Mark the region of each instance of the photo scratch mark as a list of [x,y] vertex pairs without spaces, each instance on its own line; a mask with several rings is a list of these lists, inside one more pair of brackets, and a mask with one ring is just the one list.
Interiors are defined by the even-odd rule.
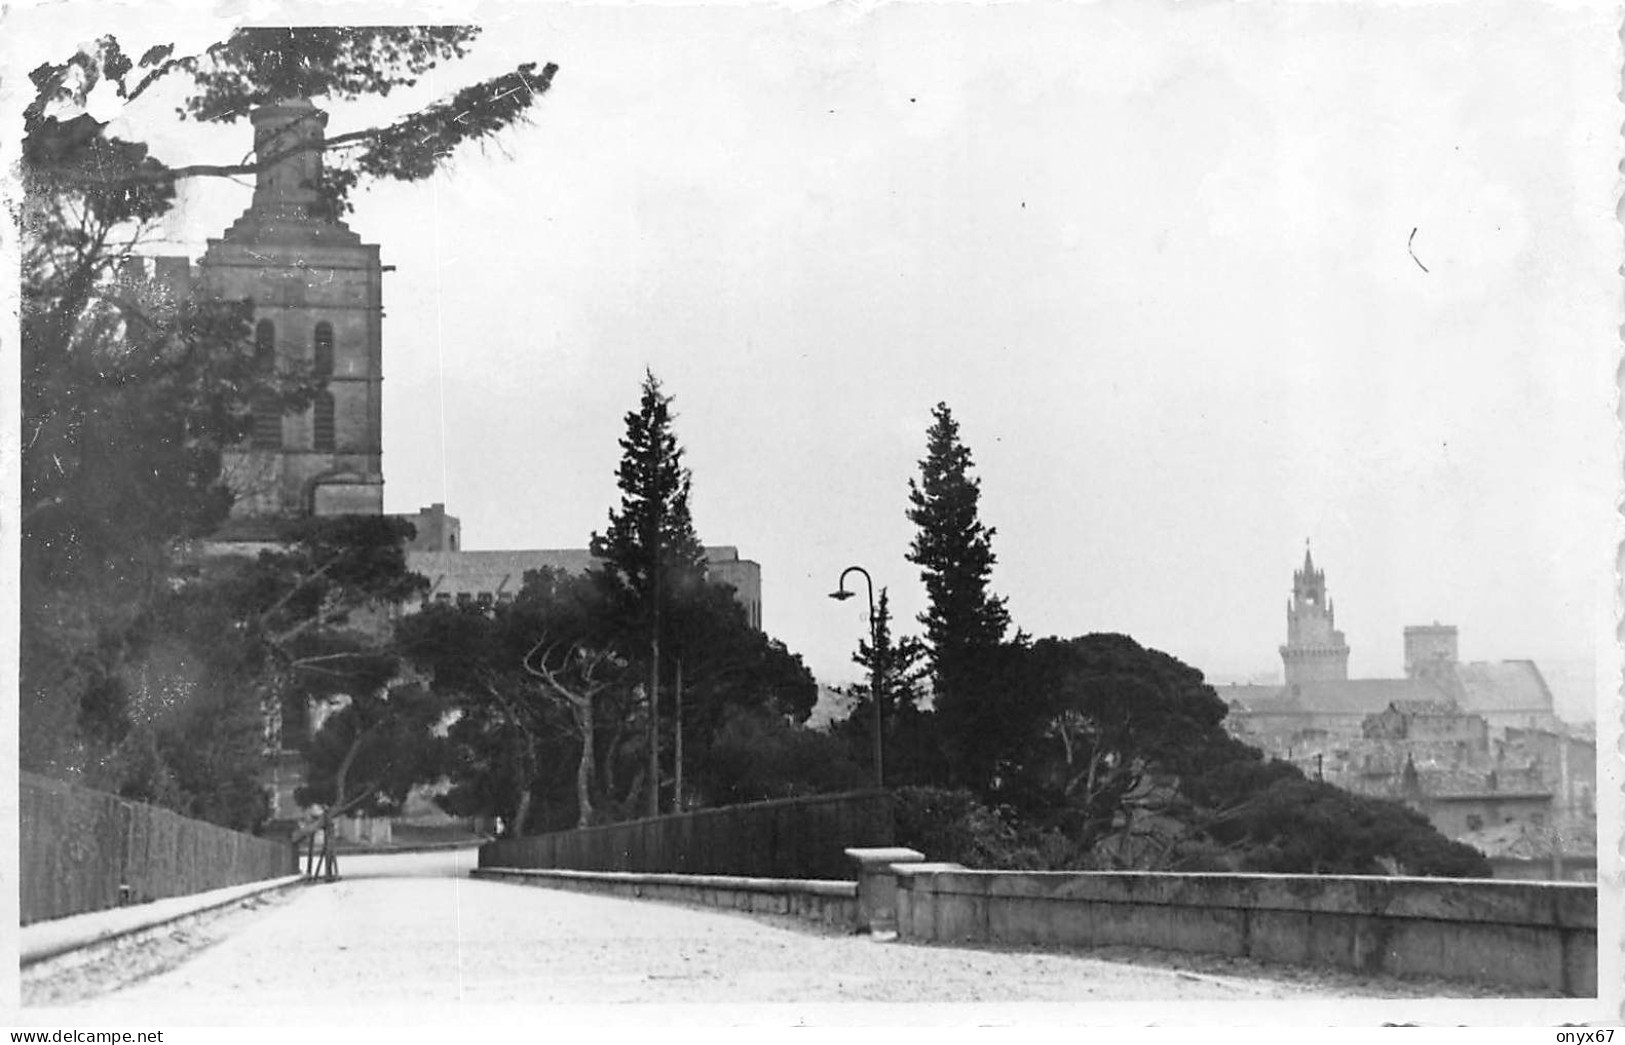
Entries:
[[1417,258],[1413,248],[1414,240],[1419,228],[1413,227],[1407,242],[1407,248],[1413,260],[1424,273],[1431,271]]

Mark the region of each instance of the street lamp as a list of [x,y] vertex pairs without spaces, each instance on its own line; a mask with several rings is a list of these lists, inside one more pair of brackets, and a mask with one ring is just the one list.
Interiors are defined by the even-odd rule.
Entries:
[[883,788],[881,685],[882,666],[879,657],[878,623],[875,612],[872,578],[864,568],[857,566],[850,566],[840,576],[837,590],[828,596],[840,602],[853,597],[855,593],[846,589],[845,582],[848,575],[855,572],[861,574],[865,578],[869,602],[869,616],[871,647],[871,699],[873,707],[873,758],[876,788]]

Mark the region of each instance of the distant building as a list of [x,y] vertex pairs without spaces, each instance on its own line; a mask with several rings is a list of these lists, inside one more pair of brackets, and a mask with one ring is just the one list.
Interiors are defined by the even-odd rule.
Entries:
[[1334,608],[1327,595],[1324,572],[1315,568],[1307,547],[1303,567],[1294,574],[1293,593],[1287,607],[1287,643],[1280,647],[1287,689],[1293,689],[1307,683],[1347,681],[1349,650],[1342,632],[1336,629]]
[[1556,717],[1552,695],[1536,665],[1530,660],[1466,663],[1459,661],[1457,628],[1436,622],[1404,628],[1405,678],[1348,679],[1348,647],[1335,621],[1323,574],[1306,551],[1303,567],[1295,572],[1286,643],[1280,647],[1285,683],[1216,686],[1229,708],[1226,724],[1233,734],[1312,775],[1357,793],[1401,801],[1422,813],[1445,835],[1465,840],[1520,839],[1514,851],[1492,853],[1497,875],[1582,877],[1588,858],[1594,875],[1595,847],[1580,849],[1587,827],[1595,837],[1595,739]]
[[[598,561],[587,549],[461,550],[461,521],[447,514],[443,504],[435,503],[412,515],[396,516],[414,524],[418,533],[407,549],[407,566],[431,582],[425,600],[471,602],[492,605],[511,600],[523,586],[525,572],[549,567],[573,574],[584,573]],[[705,547],[707,579],[732,587],[750,625],[761,630],[761,576],[759,563],[741,558],[735,546]]]
[[1406,677],[1383,679],[1350,679],[1347,672],[1348,646],[1337,628],[1323,573],[1306,550],[1303,567],[1294,573],[1293,595],[1288,604],[1288,641],[1280,647],[1285,684],[1220,686],[1216,692],[1230,705],[1233,730],[1251,735],[1308,729],[1353,737],[1361,736],[1366,718],[1393,706],[1439,705],[1482,716],[1491,727],[1549,728],[1558,723],[1552,695],[1534,662],[1527,660],[1461,663],[1457,655],[1457,628],[1437,623],[1404,628]]

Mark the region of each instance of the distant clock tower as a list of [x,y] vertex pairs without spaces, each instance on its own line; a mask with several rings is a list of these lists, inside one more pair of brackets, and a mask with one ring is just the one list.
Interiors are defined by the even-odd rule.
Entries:
[[1293,596],[1287,607],[1287,643],[1280,648],[1288,690],[1303,682],[1347,681],[1349,649],[1342,632],[1335,629],[1334,609],[1327,595],[1324,571],[1315,568],[1310,551],[1306,548],[1303,567],[1294,573]]
[[326,384],[304,413],[283,414],[272,401],[256,404],[251,438],[225,455],[224,469],[234,491],[233,522],[314,515],[382,514],[381,429],[381,268],[378,245],[365,244],[344,223],[325,214],[317,188],[322,174],[322,145],[327,115],[307,100],[298,99],[257,107],[251,114],[256,156],[269,164],[258,172],[251,205],[219,239],[211,239],[197,269],[203,292],[220,300],[253,299],[256,356],[267,369],[308,369]]

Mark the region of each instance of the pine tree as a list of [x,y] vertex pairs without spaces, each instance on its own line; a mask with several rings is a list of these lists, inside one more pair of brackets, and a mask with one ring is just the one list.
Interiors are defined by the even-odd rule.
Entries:
[[[874,680],[879,679],[879,697],[884,720],[889,724],[897,712],[905,708],[912,709],[917,706],[920,696],[920,684],[929,670],[923,663],[928,653],[924,644],[914,636],[892,637],[888,589],[883,587],[879,594],[875,612],[874,633],[870,641],[861,640],[852,661],[866,670],[866,684],[853,690],[864,707],[873,698]],[[882,728],[889,732],[892,727],[888,724]]]
[[647,806],[649,816],[659,815],[659,725],[660,651],[665,607],[673,595],[696,587],[705,582],[705,552],[694,530],[688,504],[691,477],[672,429],[671,398],[663,393],[656,375],[646,370],[639,410],[626,415],[626,434],[620,441],[623,454],[617,473],[621,499],[620,510],[610,510],[608,530],[591,534],[590,551],[605,564],[598,572],[628,616],[648,638],[649,656]]
[[914,636],[893,637],[888,589],[882,588],[875,606],[870,638],[860,642],[852,661],[866,670],[865,683],[848,688],[847,693],[856,699],[847,718],[836,725],[836,732],[846,738],[858,763],[868,762],[877,782],[895,784],[902,780],[912,782],[919,774],[920,709],[921,684],[928,673],[925,645]]
[[920,617],[929,654],[934,700],[958,772],[977,785],[985,783],[996,755],[977,740],[994,708],[986,707],[988,678],[1011,620],[1003,599],[989,593],[989,579],[995,559],[990,542],[996,531],[982,524],[978,515],[979,481],[971,474],[972,459],[947,404],[936,405],[919,480],[910,479],[908,517],[918,528],[907,558],[920,567],[930,603]]

